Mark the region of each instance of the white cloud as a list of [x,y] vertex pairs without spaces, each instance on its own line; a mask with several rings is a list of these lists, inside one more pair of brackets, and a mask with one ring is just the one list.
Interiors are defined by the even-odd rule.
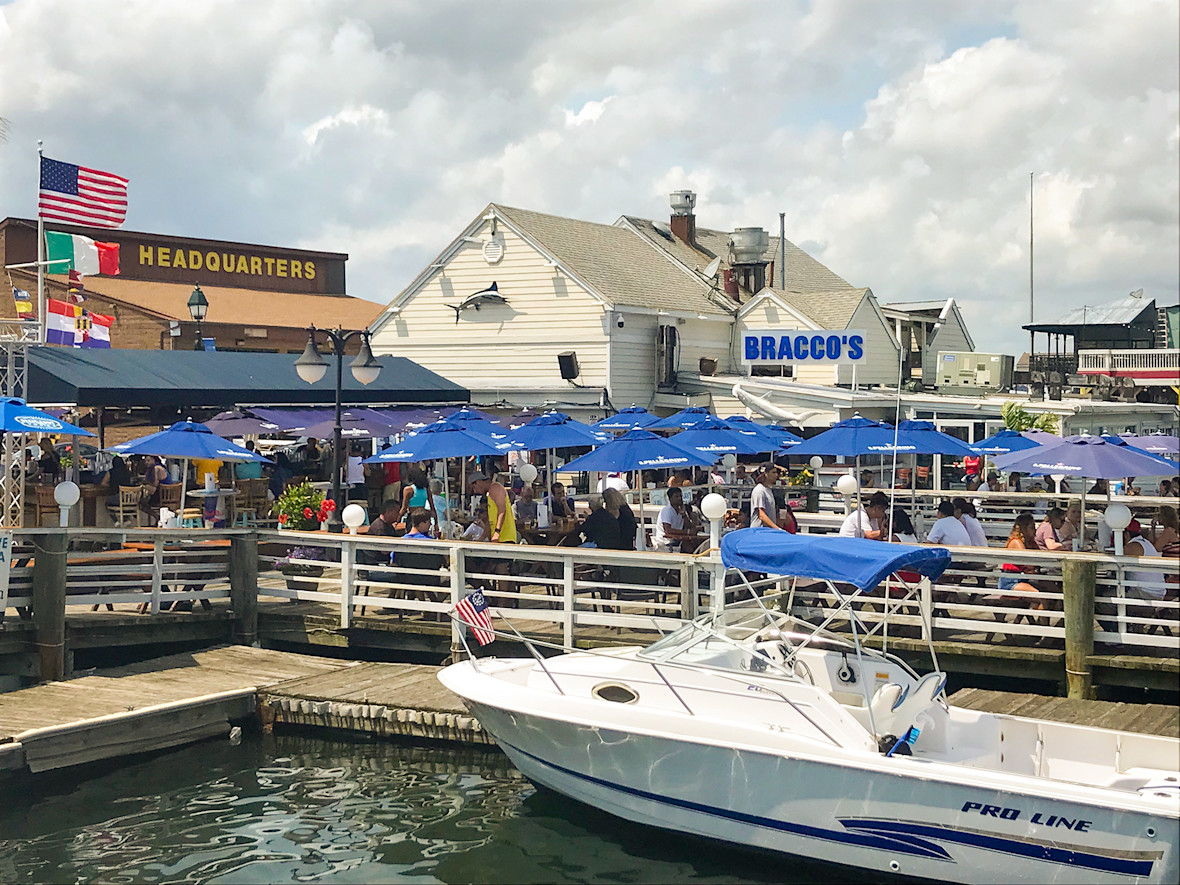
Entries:
[[37,137],[45,139],[47,155],[122,172],[133,179],[129,227],[187,235],[298,245],[350,252],[350,290],[379,299],[403,287],[489,200],[606,223],[625,213],[664,218],[669,191],[689,186],[698,192],[698,224],[721,229],[760,224],[773,230],[784,211],[792,240],[809,244],[836,273],[890,301],[957,297],[981,348],[1010,350],[1027,315],[1028,172],[1036,171],[1037,313],[1042,319],[1078,303],[1098,304],[1140,287],[1163,301],[1175,301],[1180,263],[1180,66],[1174,1],[993,3],[742,2],[605,0],[592,4],[270,0],[245,6],[226,0],[187,4],[20,0],[0,7],[0,114],[11,120],[9,140],[0,144],[0,214],[31,215]]

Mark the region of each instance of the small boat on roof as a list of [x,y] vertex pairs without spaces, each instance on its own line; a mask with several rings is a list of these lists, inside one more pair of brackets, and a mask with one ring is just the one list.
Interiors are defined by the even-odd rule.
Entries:
[[916,673],[897,657],[863,646],[854,607],[872,589],[901,570],[919,581],[937,578],[951,561],[947,550],[747,528],[722,539],[721,557],[726,568],[824,581],[841,600],[852,635],[815,626],[778,609],[790,591],[761,592],[694,620],[649,646],[565,653],[544,659],[531,643],[527,659],[474,658],[445,668],[438,678],[464,701],[519,769],[533,782],[628,820],[757,848],[907,877],[959,882],[1176,882],[1180,871],[1180,740],[963,709],[947,705],[943,672]]

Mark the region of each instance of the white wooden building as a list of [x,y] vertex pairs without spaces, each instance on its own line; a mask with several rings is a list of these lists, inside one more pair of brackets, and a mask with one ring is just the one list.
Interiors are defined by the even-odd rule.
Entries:
[[897,331],[869,288],[855,287],[790,242],[749,227],[730,232],[695,227],[695,194],[673,193],[673,213],[667,223],[625,216],[609,226],[490,203],[388,306],[372,325],[374,353],[402,355],[471,390],[473,403],[557,407],[585,420],[634,404],[667,412],[691,403],[709,406],[726,415],[747,409],[707,379],[750,374],[735,347],[744,329],[819,330],[864,330],[869,357],[854,377],[849,367],[800,368],[796,381],[812,385],[897,385],[899,351]]

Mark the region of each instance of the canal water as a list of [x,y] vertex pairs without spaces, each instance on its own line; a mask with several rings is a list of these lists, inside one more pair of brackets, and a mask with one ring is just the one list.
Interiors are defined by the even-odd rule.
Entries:
[[59,773],[19,790],[0,780],[0,882],[23,883],[341,883],[791,883],[843,881],[839,870],[737,849],[630,824],[531,785],[496,751],[425,748],[392,742],[342,742],[281,733],[273,736],[247,735],[238,746],[219,740],[86,774]]

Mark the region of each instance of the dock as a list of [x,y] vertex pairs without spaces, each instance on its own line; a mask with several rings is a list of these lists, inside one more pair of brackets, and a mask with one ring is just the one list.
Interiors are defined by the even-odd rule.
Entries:
[[1176,707],[1158,704],[1121,703],[1004,692],[973,688],[956,691],[949,699],[950,704],[969,709],[1021,717],[1043,719],[1072,724],[1175,738],[1180,738],[1180,717]]

